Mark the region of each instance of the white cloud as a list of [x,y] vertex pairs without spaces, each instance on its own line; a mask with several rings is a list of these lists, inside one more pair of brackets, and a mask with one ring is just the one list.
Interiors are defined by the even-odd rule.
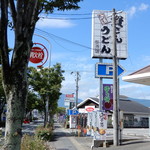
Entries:
[[139,10],[142,11],[146,10],[150,7],[148,6],[150,5],[142,3],[139,7]]
[[120,91],[121,95],[124,95],[132,98],[143,99],[149,99],[150,95],[149,94],[149,86],[142,85],[138,84],[124,84],[126,85],[121,85],[120,87]]
[[[94,74],[94,72],[90,72],[82,71],[84,72],[80,71],[82,72],[79,71],[80,76],[79,78],[78,87],[79,85],[78,93],[78,97],[83,100],[89,97],[94,97],[98,95],[99,93],[98,94],[99,84],[98,79],[95,79]],[[76,73],[71,74],[71,69],[70,71],[66,71],[64,75],[65,75],[65,81],[63,81],[62,86],[61,92],[64,93],[75,93],[76,89]],[[90,69],[90,66],[89,67]]]
[[72,21],[67,20],[53,19],[40,19],[37,23],[37,27],[42,27],[57,28],[66,28],[71,27],[76,25],[71,22]]
[[121,84],[120,89],[128,89],[131,88],[129,89],[140,87],[144,87],[146,85],[136,84],[124,84],[126,85],[122,85]]
[[149,7],[149,5],[147,4],[141,3],[140,5],[136,7],[137,6],[134,6],[130,7],[128,11],[127,10],[129,17],[133,17],[138,11],[144,11],[148,9]]
[[131,18],[136,12],[137,8],[134,6],[133,6],[128,10],[128,14]]

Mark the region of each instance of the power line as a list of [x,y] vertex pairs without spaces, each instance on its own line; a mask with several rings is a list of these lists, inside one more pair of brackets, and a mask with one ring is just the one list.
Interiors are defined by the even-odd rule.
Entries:
[[[95,49],[92,48],[88,46],[86,46],[82,44],[75,42],[72,41],[61,37],[53,34],[37,28],[34,28],[37,30],[44,33],[49,36],[51,36],[52,39],[58,44],[53,38],[53,37],[66,42],[79,46],[87,49],[90,50],[94,51]],[[62,47],[64,48],[65,47],[61,46]],[[60,44],[59,45],[60,47]],[[65,49],[66,49],[67,48],[65,48]],[[71,51],[71,50],[70,49],[70,51]],[[74,52],[75,52],[75,51],[74,50]],[[76,50],[76,52],[77,52],[77,51]]]
[[41,17],[39,18],[46,19],[50,19],[63,20],[83,20],[95,18],[97,17],[89,17],[75,18],[62,18],[48,17]]
[[80,13],[76,14],[70,14],[62,13],[64,14],[60,13],[52,13],[52,15],[63,15],[74,16],[78,16],[91,15],[91,13],[82,13],[78,14]]
[[51,37],[54,42],[58,45],[64,49],[68,51],[75,52],[80,52],[82,50],[77,50],[79,51],[75,50],[72,50],[67,48],[62,45],[56,40],[54,39],[56,38]]
[[79,43],[74,42],[70,40],[68,40],[66,39],[53,34],[40,29],[36,28],[36,30],[40,31],[48,35],[49,36],[51,36],[64,41],[72,44],[77,45],[84,48],[92,50],[91,49],[91,47],[86,46]]

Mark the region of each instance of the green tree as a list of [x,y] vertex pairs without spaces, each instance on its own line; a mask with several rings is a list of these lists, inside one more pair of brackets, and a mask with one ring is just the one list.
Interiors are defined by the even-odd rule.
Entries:
[[51,88],[50,92],[48,96],[49,96],[49,113],[51,119],[56,112],[57,112],[58,102],[59,98],[61,94],[60,92],[61,86],[61,84],[64,79],[64,76],[63,78],[62,73],[65,72],[61,70],[61,68],[60,64],[56,64],[54,67],[53,69],[52,67],[51,74],[52,79],[51,77],[50,79],[50,83],[49,81]]
[[[2,75],[4,90],[6,95],[7,107],[7,113],[5,133],[5,144],[3,149],[8,150],[20,150],[21,139],[22,133],[22,123],[25,111],[25,106],[26,102],[28,85],[27,82],[27,72],[28,64],[30,53],[31,48],[33,44],[32,39],[36,23],[39,19],[39,15],[44,12],[51,13],[55,11],[55,10],[60,11],[75,9],[79,9],[78,3],[83,0],[0,0],[0,45],[2,69]],[[14,32],[14,45],[11,56],[9,56],[8,41],[8,29],[11,25],[12,32]]]
[[37,95],[39,94],[37,94],[31,90],[29,90],[28,93],[27,101],[26,110],[26,114],[29,114],[28,118],[31,120],[32,120],[32,113],[33,109],[38,109],[39,111],[43,111],[43,102],[39,96]]
[[57,114],[63,115],[61,114],[66,114],[66,108],[62,107],[58,107],[57,110]]
[[46,117],[47,117],[46,107],[46,103],[48,100],[48,104],[50,119],[56,113],[57,107],[57,103],[60,95],[61,95],[60,91],[61,87],[61,84],[64,79],[63,74],[61,74],[65,71],[61,70],[61,66],[58,62],[54,67],[48,68],[42,68],[37,70],[36,68],[30,67],[29,70],[29,76],[28,80],[31,87],[35,92],[37,92],[41,99],[42,99],[43,103],[41,103],[41,108],[43,108],[45,116],[45,119],[44,124],[45,126],[48,120]]

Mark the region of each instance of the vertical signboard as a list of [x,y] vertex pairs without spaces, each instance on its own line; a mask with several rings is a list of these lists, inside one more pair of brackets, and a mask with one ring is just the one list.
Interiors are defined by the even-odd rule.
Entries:
[[64,104],[66,108],[71,109],[75,106],[75,103],[74,94],[66,94],[65,97]]
[[92,135],[94,139],[99,140],[106,140],[106,136],[107,124],[108,116],[105,112],[101,112],[97,111],[96,112],[92,112],[92,124],[91,137]]
[[103,110],[113,110],[113,84],[103,84]]
[[98,125],[100,137],[100,140],[106,140],[106,135],[107,125],[108,115],[107,114],[103,112],[99,112],[98,119],[99,122]]
[[[94,10],[92,13],[92,58],[110,58],[110,60],[113,56],[113,49],[112,51],[113,43],[113,39],[112,20],[112,11],[108,11]],[[127,57],[127,37],[126,32],[127,34],[127,28],[126,13],[124,12],[116,12],[116,39],[117,53],[117,57],[120,59],[126,59]]]
[[92,121],[92,112],[88,112],[87,121],[87,135],[90,136],[91,135],[92,123],[93,119]]

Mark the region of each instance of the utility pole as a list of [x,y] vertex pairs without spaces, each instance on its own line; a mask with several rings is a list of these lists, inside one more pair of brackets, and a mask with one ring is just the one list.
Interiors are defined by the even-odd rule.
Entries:
[[[78,71],[74,73],[77,73],[75,74],[76,76],[76,80],[75,78],[76,84],[76,92],[75,105],[75,109],[77,109],[78,99],[78,90],[79,88],[78,83],[80,79],[79,80],[80,75]],[[71,72],[72,75],[74,72]]]
[[[102,96],[103,90],[103,79],[104,78],[100,77],[99,84],[99,110],[102,111],[102,106],[103,94]],[[103,62],[101,57],[99,60],[100,64],[101,63]]]
[[114,146],[118,146],[119,144],[119,120],[118,105],[118,96],[119,98],[118,93],[119,93],[118,86],[118,65],[117,56],[116,41],[116,19],[115,21],[116,13],[114,8],[113,10],[112,18],[113,34],[113,121],[114,137]]
[[76,73],[76,81],[75,79],[76,83],[76,96],[75,107],[77,110],[78,100],[78,93],[79,85],[78,87],[79,75],[80,77],[78,70]]

